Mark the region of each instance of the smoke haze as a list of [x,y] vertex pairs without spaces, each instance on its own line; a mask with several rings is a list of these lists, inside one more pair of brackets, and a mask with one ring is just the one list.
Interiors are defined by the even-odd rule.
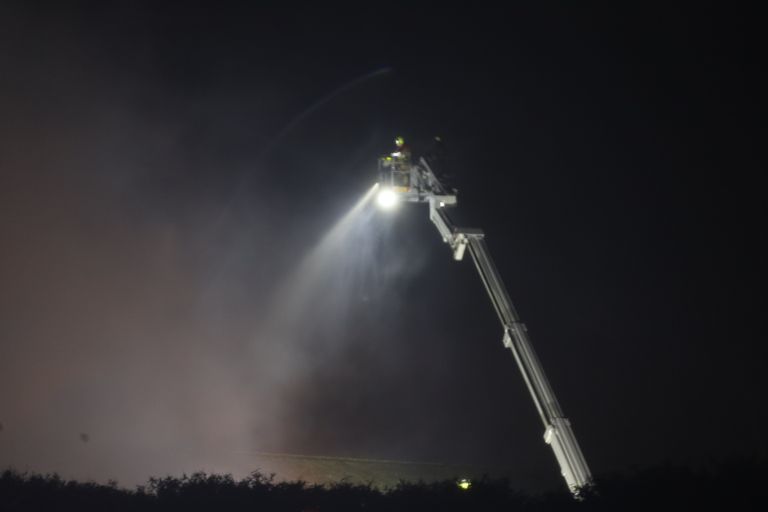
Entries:
[[766,452],[763,411],[747,422],[736,420],[762,400],[765,353],[755,277],[763,265],[763,189],[752,182],[760,147],[750,126],[759,95],[746,72],[762,61],[741,24],[708,7],[678,12],[516,8],[514,17],[505,10],[415,9],[406,23],[381,23],[391,6],[346,11],[269,9],[250,4],[129,2],[50,6],[4,0],[0,7],[0,467],[60,472],[68,477],[138,483],[154,475],[203,469],[244,474],[262,465],[257,452],[508,466],[544,485],[563,483],[514,360],[501,343],[502,332],[471,262],[455,262],[418,204],[388,215],[358,203],[376,179],[375,161],[402,134],[419,156],[435,134],[446,140],[451,184],[460,189],[457,224],[481,229],[594,473],[644,464]]

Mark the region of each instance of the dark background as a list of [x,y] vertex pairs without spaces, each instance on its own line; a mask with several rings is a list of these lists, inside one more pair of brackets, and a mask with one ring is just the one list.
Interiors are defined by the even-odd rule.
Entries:
[[447,171],[460,193],[457,220],[481,228],[594,473],[666,461],[695,465],[713,458],[766,453],[760,271],[764,257],[764,189],[758,185],[758,73],[764,61],[750,12],[705,5],[683,10],[660,6],[570,6],[553,3],[492,8],[374,4],[353,8],[321,4],[311,8],[191,2],[176,5],[135,2],[30,6],[6,1],[0,10],[0,465],[136,483],[153,474],[198,469],[247,472],[257,451],[502,466],[521,479],[558,486],[556,465],[513,359],[501,344],[501,330],[471,262],[455,263],[419,205],[390,214],[371,212],[333,256],[312,264],[313,282],[298,290],[303,302],[275,313],[283,283],[301,278],[301,261],[375,180],[375,161],[402,134],[419,155],[437,134],[447,143]]

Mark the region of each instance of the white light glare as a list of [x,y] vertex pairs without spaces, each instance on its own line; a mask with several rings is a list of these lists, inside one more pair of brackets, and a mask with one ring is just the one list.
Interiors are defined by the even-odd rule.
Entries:
[[393,190],[384,188],[380,191],[377,197],[377,202],[380,207],[384,209],[392,209],[396,205],[398,201],[397,196]]

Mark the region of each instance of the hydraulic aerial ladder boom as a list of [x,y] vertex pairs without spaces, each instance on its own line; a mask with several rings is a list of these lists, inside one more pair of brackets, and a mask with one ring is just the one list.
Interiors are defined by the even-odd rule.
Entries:
[[396,154],[380,159],[379,201],[384,205],[399,201],[428,203],[430,219],[435,225],[443,239],[452,248],[455,260],[462,260],[467,247],[470,253],[502,325],[504,346],[511,350],[545,428],[544,441],[552,447],[564,478],[571,492],[577,496],[580,488],[590,485],[592,481],[591,473],[568,420],[565,416],[529,340],[526,327],[519,318],[486,245],[483,231],[476,229],[455,227],[446,213],[446,207],[456,205],[456,195],[441,184],[423,157],[416,166],[396,158],[400,155]]

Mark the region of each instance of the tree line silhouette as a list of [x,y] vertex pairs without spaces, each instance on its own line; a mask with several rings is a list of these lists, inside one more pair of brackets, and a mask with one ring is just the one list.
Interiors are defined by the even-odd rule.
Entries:
[[8,469],[0,473],[0,511],[76,510],[81,511],[250,511],[300,512],[361,511],[578,511],[691,510],[718,507],[728,510],[754,510],[766,506],[767,460],[755,458],[714,463],[706,467],[691,468],[666,464],[598,477],[594,487],[582,490],[582,499],[577,501],[565,490],[540,494],[531,494],[519,491],[508,480],[485,478],[472,482],[470,489],[463,490],[454,479],[431,483],[419,482],[401,482],[392,488],[380,490],[373,486],[340,482],[330,485],[315,485],[300,481],[281,482],[258,472],[239,480],[229,475],[198,473],[176,477],[150,478],[147,484],[133,489],[120,488],[115,481],[104,484],[66,480],[55,474],[26,473]]

